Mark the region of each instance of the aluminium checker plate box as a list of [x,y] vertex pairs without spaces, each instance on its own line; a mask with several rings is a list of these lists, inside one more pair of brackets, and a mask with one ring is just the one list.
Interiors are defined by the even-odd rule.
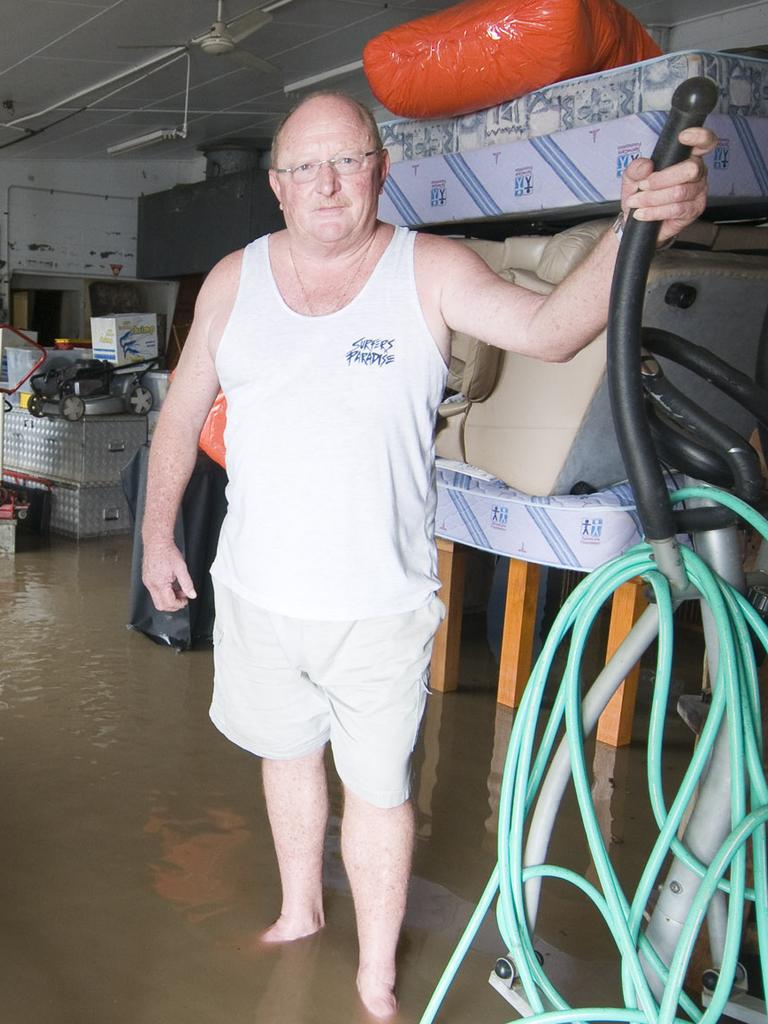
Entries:
[[103,485],[59,483],[53,485],[52,490],[50,530],[55,533],[81,539],[127,532],[132,529],[132,521],[128,505],[120,483]]
[[62,482],[47,485],[34,481],[25,482],[25,487],[35,490],[49,488],[51,493],[50,532],[79,540],[129,532],[133,527],[133,521],[121,483],[89,484]]
[[23,409],[13,409],[7,413],[5,421],[4,462],[7,468],[42,476],[52,480],[84,484],[113,483],[119,480],[120,473],[140,447],[147,442],[148,434],[146,416],[122,415],[85,418],[75,422],[53,416],[35,417]]

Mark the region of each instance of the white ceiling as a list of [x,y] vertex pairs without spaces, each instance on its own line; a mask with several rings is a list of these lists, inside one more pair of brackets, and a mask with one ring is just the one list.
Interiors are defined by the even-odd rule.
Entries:
[[[360,59],[365,42],[385,29],[432,11],[450,6],[455,0],[270,0],[259,0],[259,6],[272,10],[272,20],[245,40],[240,47],[272,62],[278,70],[267,73],[241,67],[232,55],[207,56],[196,45],[187,50],[173,49],[204,33],[216,18],[216,0],[0,0],[2,27],[0,39],[0,146],[3,158],[104,158],[107,146],[152,130],[178,128],[183,124],[188,51],[190,79],[187,139],[162,142],[143,154],[178,159],[197,155],[197,146],[234,138],[254,139],[267,148],[276,121],[297,97],[283,93],[284,85]],[[726,0],[626,0],[625,4],[646,24],[669,25],[732,7]],[[362,71],[355,71],[328,82],[376,107]],[[254,8],[253,0],[225,0],[224,17],[229,21]],[[107,85],[115,77],[165,55],[172,58]]]

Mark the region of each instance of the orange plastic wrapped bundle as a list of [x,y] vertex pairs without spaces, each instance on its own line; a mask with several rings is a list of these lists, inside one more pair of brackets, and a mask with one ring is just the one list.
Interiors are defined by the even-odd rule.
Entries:
[[467,0],[457,5],[396,27],[370,40],[363,52],[364,70],[373,93],[382,104],[398,116],[427,118],[458,115],[489,107],[558,81],[659,56],[662,52],[638,21],[614,0]]
[[199,446],[206,454],[220,465],[226,469],[226,452],[224,442],[224,431],[226,424],[226,417],[227,405],[223,393],[219,392],[204,424],[199,439]]

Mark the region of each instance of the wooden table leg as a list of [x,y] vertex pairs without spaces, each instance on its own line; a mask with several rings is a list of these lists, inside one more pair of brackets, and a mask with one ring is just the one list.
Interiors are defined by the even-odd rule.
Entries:
[[436,634],[432,653],[430,685],[432,690],[443,692],[454,690],[459,686],[459,657],[462,621],[464,584],[467,549],[455,542],[438,537],[436,542],[438,554],[438,574],[442,584],[439,595],[446,608],[446,615]]
[[525,686],[530,675],[538,598],[540,568],[537,564],[510,558],[504,617],[497,698],[500,703],[513,708],[519,706]]
[[[632,728],[640,666],[639,662],[628,674],[606,707],[598,722],[597,740],[616,747],[627,745],[631,742]],[[624,584],[614,593],[606,652],[606,662],[610,659],[623,641],[647,605],[643,590],[643,582],[639,577]]]

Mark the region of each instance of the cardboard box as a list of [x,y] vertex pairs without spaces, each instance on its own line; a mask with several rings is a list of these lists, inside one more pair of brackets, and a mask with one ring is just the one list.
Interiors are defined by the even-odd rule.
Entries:
[[157,316],[153,313],[133,313],[91,318],[91,327],[93,358],[105,360],[115,365],[122,365],[156,358],[158,354]]

